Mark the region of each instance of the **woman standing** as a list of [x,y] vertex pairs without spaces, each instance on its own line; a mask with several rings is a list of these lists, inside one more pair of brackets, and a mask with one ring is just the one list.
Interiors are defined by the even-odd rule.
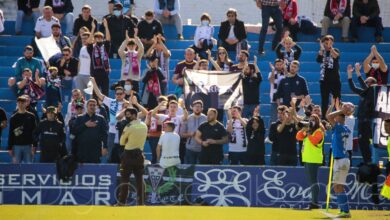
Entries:
[[317,179],[318,169],[322,164],[323,160],[323,153],[324,133],[321,124],[319,116],[315,114],[311,114],[308,125],[304,126],[297,134],[296,137],[298,141],[303,141],[302,158],[303,163],[304,161],[305,173],[307,178],[309,182],[311,189],[311,202],[308,209],[315,209],[319,208],[318,200],[319,190],[318,177]]
[[264,157],[265,155],[265,147],[264,142],[265,128],[263,119],[259,116],[258,111],[259,113],[259,107],[257,107],[254,112],[253,116],[249,121],[246,127],[246,133],[248,141],[247,148],[247,153],[245,165],[264,165],[265,163]]

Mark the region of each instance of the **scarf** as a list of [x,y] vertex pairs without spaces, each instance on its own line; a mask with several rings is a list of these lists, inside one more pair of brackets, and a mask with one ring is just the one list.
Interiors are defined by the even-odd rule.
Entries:
[[294,55],[295,52],[292,48],[290,52],[284,51],[284,59],[288,61],[288,64],[287,65],[289,66],[291,62],[295,60]]
[[285,20],[289,20],[294,17],[292,17],[294,11],[293,7],[292,0],[286,2],[286,7],[283,12],[283,19]]
[[148,80],[147,84],[147,88],[146,88],[148,92],[152,93],[153,95],[157,97],[161,95],[160,84],[158,77],[157,71],[159,70],[154,70],[154,72],[153,72]]
[[93,70],[103,70],[107,73],[109,72],[110,66],[108,55],[105,49],[104,45],[103,45],[100,47],[95,44],[93,47],[92,55],[91,59],[92,57]]
[[81,104],[84,105],[84,103],[85,103],[83,98],[81,98],[77,100],[73,100],[71,104],[71,114],[72,118],[74,116],[76,116],[76,106],[77,104]]
[[340,0],[339,4],[338,2],[337,4],[337,0],[329,0],[331,1],[330,4],[330,9],[333,15],[335,16],[339,13],[343,14],[347,6],[347,0]]
[[131,65],[131,72],[133,76],[139,76],[140,74],[140,66],[138,60],[138,52],[136,51],[132,52],[128,51],[127,53],[126,51],[126,60],[122,70],[123,75],[125,76],[123,80],[128,79],[130,67]]

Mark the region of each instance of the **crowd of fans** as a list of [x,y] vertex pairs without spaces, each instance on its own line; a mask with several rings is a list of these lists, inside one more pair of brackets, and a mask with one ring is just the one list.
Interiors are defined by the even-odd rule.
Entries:
[[[67,154],[75,155],[80,163],[100,163],[104,157],[111,163],[120,163],[123,150],[128,148],[129,127],[142,123],[147,124],[147,137],[152,155],[151,163],[167,167],[181,163],[192,164],[221,164],[224,159],[223,145],[228,144],[228,164],[265,165],[265,142],[272,143],[270,165],[296,166],[307,162],[304,155],[308,145],[317,145],[322,156],[326,131],[332,129],[333,117],[329,122],[329,96],[334,107],[342,111],[349,129],[353,132],[355,119],[350,103],[342,103],[339,59],[343,52],[333,47],[334,37],[327,34],[328,26],[339,25],[343,28],[342,40],[347,41],[349,27],[351,22],[352,41],[356,41],[358,36],[357,26],[367,24],[376,28],[375,36],[377,42],[383,41],[378,1],[355,0],[351,12],[350,0],[328,0],[325,9],[318,55],[316,59],[320,72],[321,105],[312,102],[305,78],[299,74],[301,65],[299,61],[302,50],[298,42],[297,33],[300,29],[297,18],[298,8],[296,0],[256,0],[257,6],[261,9],[263,23],[260,35],[259,56],[265,53],[263,46],[270,16],[277,28],[272,45],[277,58],[270,66],[271,71],[268,75],[271,96],[270,125],[268,133],[259,108],[260,84],[263,80],[255,55],[253,63],[249,63],[250,54],[244,22],[238,19],[237,11],[231,8],[226,12],[227,20],[221,22],[218,39],[214,39],[214,27],[210,25],[211,17],[206,13],[202,14],[194,35],[194,44],[185,50],[185,59],[177,63],[172,80],[169,76],[169,65],[171,54],[161,25],[172,24],[176,26],[178,40],[183,40],[179,0],[155,0],[154,11],[146,11],[141,19],[133,15],[134,1],[108,1],[109,13],[99,22],[92,14],[92,6],[84,5],[74,22],[72,0],[46,0],[40,17],[39,1],[19,0],[15,34],[20,34],[23,17],[32,17],[35,22],[35,34],[37,38],[53,37],[61,51],[45,62],[37,58],[38,50],[34,43],[25,47],[23,56],[15,62],[15,75],[8,80],[11,91],[18,97],[16,110],[9,120],[9,137],[8,149],[14,163],[32,162],[35,151],[40,148],[41,153],[40,162],[53,162]],[[187,110],[183,98],[183,85],[186,69],[241,72],[244,101],[226,111],[222,109],[205,109],[202,101],[196,99]],[[370,146],[373,85],[387,84],[388,67],[376,47],[372,46],[371,51],[362,65],[348,66],[348,81],[352,91],[361,97],[357,114],[360,150],[365,162],[373,161]],[[122,61],[120,80],[110,86],[110,60],[118,58]],[[45,96],[45,103],[42,117],[37,114],[37,104]],[[354,68],[362,88],[356,88],[352,80]],[[177,86],[173,94],[167,94],[170,80]],[[0,110],[1,128],[7,126],[5,115]],[[351,157],[352,135],[346,143]],[[228,56],[237,53],[237,63]],[[60,32],[62,23],[66,25],[65,33]],[[109,97],[110,88],[115,92],[115,97]],[[146,66],[141,66],[143,58],[148,61]],[[320,165],[326,160],[320,156]],[[132,123],[140,118],[144,122]],[[66,116],[61,115],[65,106]],[[360,74],[362,66],[365,74]]]

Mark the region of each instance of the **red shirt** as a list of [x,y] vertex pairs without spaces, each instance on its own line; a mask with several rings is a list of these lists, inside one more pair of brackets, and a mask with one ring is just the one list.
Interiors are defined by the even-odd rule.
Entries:
[[366,73],[366,77],[372,77],[376,79],[377,81],[377,85],[386,85],[388,80],[388,74],[389,70],[385,71],[387,72],[382,72],[379,68],[375,70],[376,69],[372,68],[367,72],[369,73]]
[[297,5],[296,0],[290,0],[289,4],[286,3],[286,7],[282,10],[283,18],[283,19],[288,21],[289,20],[292,18],[296,21],[297,21],[298,10],[298,6]]

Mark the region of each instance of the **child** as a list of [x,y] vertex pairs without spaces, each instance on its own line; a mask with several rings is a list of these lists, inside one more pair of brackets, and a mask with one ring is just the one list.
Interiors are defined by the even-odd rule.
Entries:
[[171,121],[168,121],[164,123],[164,132],[161,136],[158,143],[157,150],[157,161],[160,161],[160,166],[164,168],[175,166],[181,163],[179,155],[180,141],[180,137],[177,133],[173,132],[175,128],[175,124]]
[[61,80],[59,76],[58,75],[58,71],[57,67],[49,67],[49,75],[47,76],[46,93],[46,106],[58,106],[59,103],[62,103],[61,92]]
[[203,13],[201,17],[201,25],[197,27],[195,32],[194,39],[194,43],[193,48],[199,55],[202,59],[206,59],[208,58],[206,53],[204,52],[213,48],[213,41],[214,41],[213,37],[214,31],[214,27],[210,26],[211,21],[211,17],[207,13]]

